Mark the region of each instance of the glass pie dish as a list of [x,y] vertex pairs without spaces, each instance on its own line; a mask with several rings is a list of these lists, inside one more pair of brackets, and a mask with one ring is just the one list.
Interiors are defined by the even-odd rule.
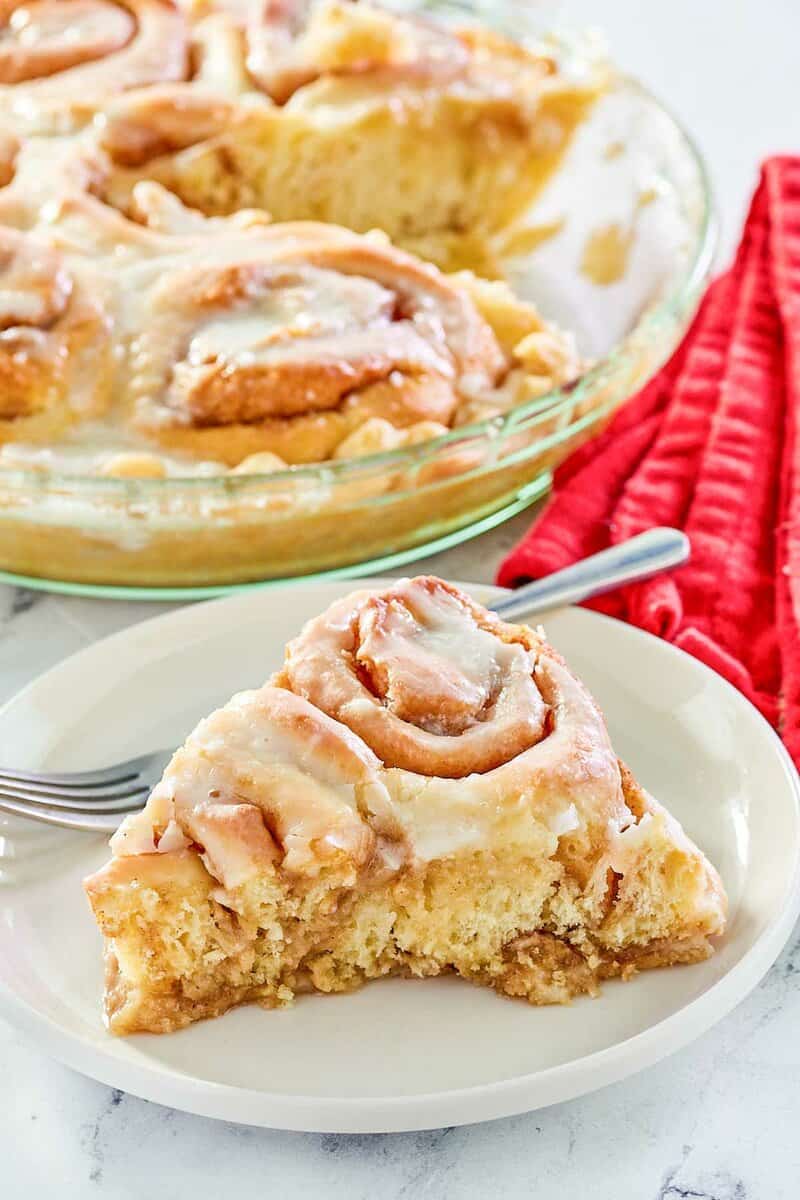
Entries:
[[184,478],[108,478],[11,465],[0,470],[0,570],[30,586],[60,586],[61,590],[134,590],[137,597],[201,596],[234,586],[329,572],[356,574],[403,562],[491,527],[545,493],[553,467],[649,378],[676,347],[695,309],[711,265],[715,227],[704,164],[688,136],[654,98],[634,80],[618,77],[587,118],[560,168],[529,213],[527,244],[507,246],[502,268],[518,294],[574,334],[587,367],[577,381],[487,419],[424,442],[387,452],[258,474],[197,475]]

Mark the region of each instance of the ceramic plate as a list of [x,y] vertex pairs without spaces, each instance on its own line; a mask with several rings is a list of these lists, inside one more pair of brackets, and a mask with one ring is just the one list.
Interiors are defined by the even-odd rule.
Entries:
[[[780,951],[798,913],[800,828],[797,777],[778,739],[754,709],[722,679],[670,646],[588,611],[573,609],[552,614],[545,623],[551,639],[591,688],[606,713],[615,745],[645,785],[672,810],[721,870],[731,901],[730,929],[714,957],[702,964],[644,973],[629,983],[609,982],[598,1000],[582,999],[568,1007],[536,1009],[454,979],[377,982],[350,996],[302,997],[291,1010],[270,1013],[251,1006],[169,1036],[109,1037],[100,1021],[101,943],[79,883],[107,857],[104,841],[0,817],[0,1010],[42,1048],[77,1070],[149,1100],[220,1119],[287,1129],[336,1132],[414,1130],[501,1117],[574,1097],[654,1063],[709,1028],[754,987]],[[0,760],[30,767],[76,768],[98,765],[181,740],[199,718],[238,689],[257,686],[280,660],[284,643],[306,619],[348,590],[347,583],[300,583],[290,589],[246,594],[168,614],[95,644],[44,675],[0,711]],[[492,590],[475,586],[471,593],[486,601]]]

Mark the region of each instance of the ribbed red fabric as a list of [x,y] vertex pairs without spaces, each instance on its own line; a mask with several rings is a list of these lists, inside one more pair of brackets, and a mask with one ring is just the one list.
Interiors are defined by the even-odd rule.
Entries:
[[800,159],[787,157],[769,160],[764,169],[770,215],[770,255],[773,287],[782,323],[785,355],[786,409],[777,545],[777,635],[781,661],[780,728],[785,742],[796,764],[800,763],[800,435],[798,431],[798,407],[800,403]]
[[740,689],[781,732],[796,762],[800,763],[800,402],[800,158],[779,157],[765,163],[733,267],[712,285],[680,350],[654,380],[617,415],[601,436],[579,450],[556,473],[552,498],[531,529],[501,566],[497,582],[510,587],[541,576],[658,524],[682,527],[692,542],[692,559],[681,571],[621,590],[592,605],[667,639],[701,659]]

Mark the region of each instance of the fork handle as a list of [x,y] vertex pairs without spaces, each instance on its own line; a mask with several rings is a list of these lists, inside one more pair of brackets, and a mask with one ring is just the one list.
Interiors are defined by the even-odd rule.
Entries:
[[490,606],[502,619],[514,621],[560,606],[578,602],[633,582],[641,581],[686,562],[690,555],[690,541],[682,531],[667,527],[657,527],[516,590],[510,596],[501,598]]

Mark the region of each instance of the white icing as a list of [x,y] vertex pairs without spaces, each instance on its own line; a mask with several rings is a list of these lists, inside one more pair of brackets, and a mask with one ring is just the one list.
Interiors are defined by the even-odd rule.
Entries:
[[186,849],[190,843],[175,820],[171,819],[166,829],[158,841],[158,852],[163,853]]
[[277,337],[303,337],[346,329],[348,325],[388,320],[393,304],[391,292],[370,280],[339,276],[332,272],[308,268],[287,282],[278,275],[273,284],[268,278],[246,305],[236,304],[231,311],[218,313],[192,337],[187,358],[191,362],[203,362],[218,357],[232,362],[240,353],[269,345]]
[[258,691],[241,693],[199,725],[184,748],[173,759],[148,804],[148,811],[169,802],[183,828],[204,845],[215,874],[228,886],[235,886],[243,878],[241,837],[227,831],[225,806],[253,805],[263,811],[267,830],[262,845],[251,848],[261,854],[273,835],[283,849],[283,866],[288,870],[315,870],[328,849],[345,849],[356,857],[367,854],[375,838],[359,812],[362,805],[380,820],[390,816],[389,794],[377,778],[375,758],[357,737],[290,693],[267,687]]
[[478,719],[509,675],[532,676],[535,658],[521,645],[504,643],[492,632],[475,624],[473,616],[446,591],[431,592],[413,587],[407,590],[407,603],[393,603],[387,613],[382,612],[362,636],[358,654],[359,660],[380,664],[388,673],[389,681],[386,702],[393,709],[396,691],[426,697],[431,719],[424,722],[424,728],[434,733],[449,733],[453,719],[463,725]]
[[140,813],[132,814],[125,818],[110,840],[111,849],[116,857],[124,857],[157,852],[154,838],[153,819],[152,812],[146,809]]
[[124,44],[134,30],[134,22],[130,15],[117,5],[99,0],[71,0],[69,6],[49,0],[33,0],[13,11],[7,26],[0,33],[0,42],[8,43],[14,39],[23,50],[45,47],[56,56],[62,48],[66,50],[85,44],[89,44],[89,54],[102,52],[108,44]]
[[550,817],[547,823],[551,832],[560,837],[579,828],[581,823],[574,803],[570,803],[566,808],[559,812],[554,812]]

